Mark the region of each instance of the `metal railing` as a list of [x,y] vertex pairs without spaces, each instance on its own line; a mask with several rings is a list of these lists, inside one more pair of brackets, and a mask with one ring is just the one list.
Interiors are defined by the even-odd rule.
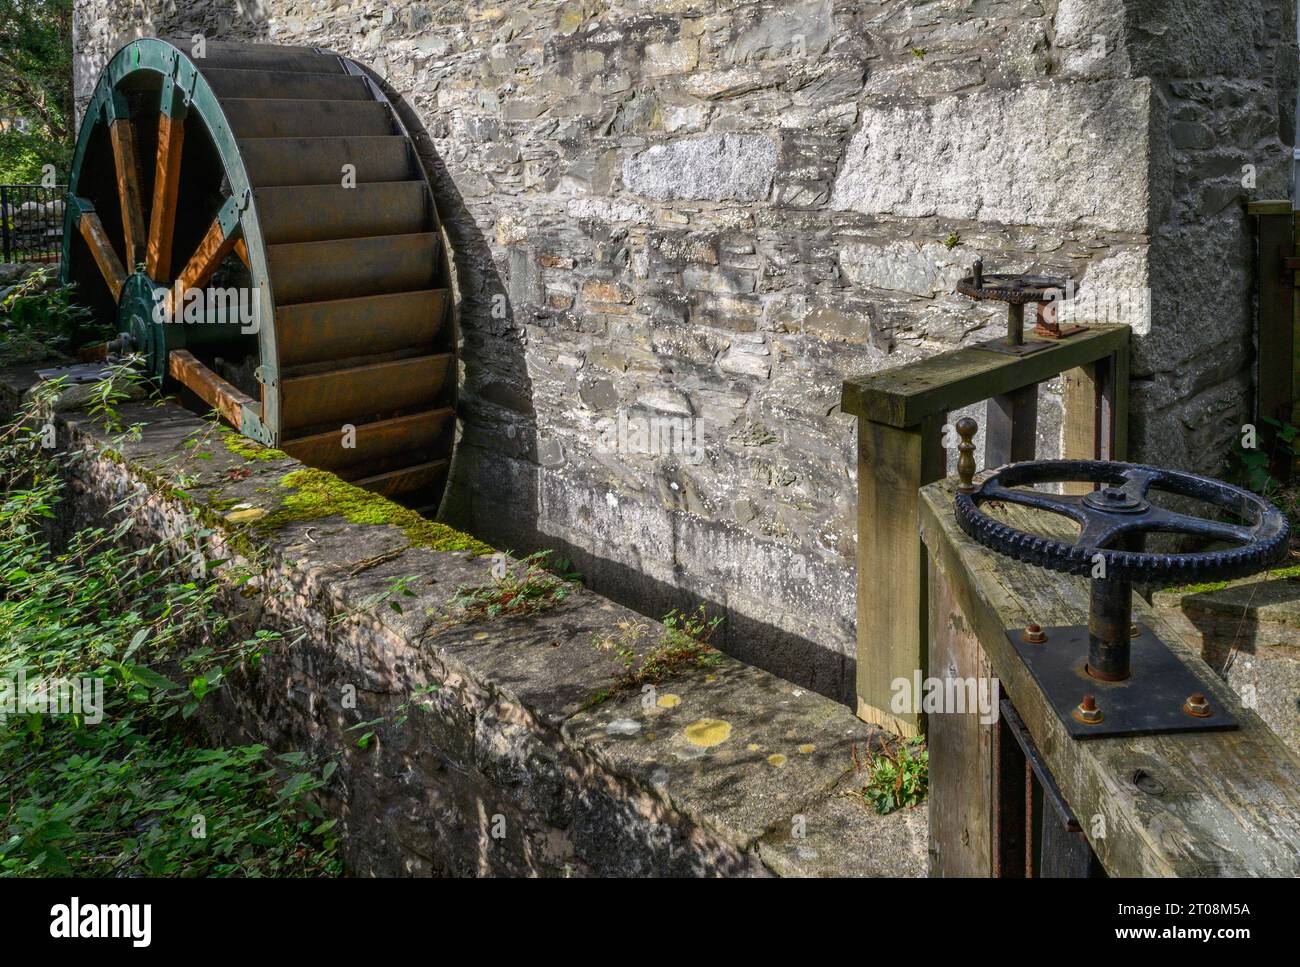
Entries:
[[0,185],[0,263],[53,262],[60,258],[63,234],[63,218],[66,186],[20,185]]

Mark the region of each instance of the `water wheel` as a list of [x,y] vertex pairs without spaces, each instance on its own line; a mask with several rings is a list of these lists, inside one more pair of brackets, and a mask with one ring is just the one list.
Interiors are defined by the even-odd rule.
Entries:
[[105,67],[85,112],[70,173],[62,265],[63,281],[78,283],[80,300],[117,325],[125,347],[141,355],[153,379],[193,394],[249,437],[415,507],[436,507],[445,485],[455,430],[456,348],[449,261],[431,189],[401,120],[370,75],[351,60],[317,48],[215,43],[190,51],[166,41],[142,38],[123,47]]

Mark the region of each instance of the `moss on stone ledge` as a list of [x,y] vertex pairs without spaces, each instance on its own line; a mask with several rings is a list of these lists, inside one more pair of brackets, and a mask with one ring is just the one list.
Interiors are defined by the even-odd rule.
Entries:
[[466,551],[477,556],[493,553],[492,547],[450,526],[432,521],[379,495],[355,486],[326,471],[305,467],[291,472],[280,480],[280,486],[290,490],[277,509],[256,523],[257,529],[274,530],[291,523],[337,515],[355,524],[389,524],[400,528],[413,547],[424,547],[442,551]]
[[1244,584],[1256,579],[1263,580],[1276,580],[1300,577],[1300,564],[1271,570],[1247,580],[1238,579],[1204,583],[1165,589],[1166,593],[1176,594],[1184,596],[1219,591],[1238,584]]
[[271,461],[292,459],[288,454],[280,450],[264,446],[234,431],[223,429],[224,443],[226,447],[230,452],[247,460],[264,462]]

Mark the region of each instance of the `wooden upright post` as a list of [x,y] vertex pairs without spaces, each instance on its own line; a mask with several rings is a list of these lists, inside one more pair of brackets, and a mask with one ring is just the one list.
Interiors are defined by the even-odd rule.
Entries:
[[898,428],[867,420],[859,421],[858,478],[858,515],[859,547],[857,582],[858,653],[856,674],[859,718],[905,736],[916,736],[923,727],[918,709],[893,710],[894,680],[904,678],[911,685],[913,672],[927,673],[924,641],[918,650],[918,629],[924,629],[927,615],[925,551],[917,532],[919,488],[944,476],[946,471],[942,417],[930,417],[917,427]]

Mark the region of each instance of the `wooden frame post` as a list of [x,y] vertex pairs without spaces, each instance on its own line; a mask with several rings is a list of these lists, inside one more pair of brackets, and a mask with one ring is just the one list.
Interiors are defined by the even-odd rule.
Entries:
[[986,465],[1032,458],[1036,427],[1038,383],[1075,370],[1067,385],[1066,454],[1080,456],[1123,459],[1126,446],[1129,326],[1096,326],[1026,356],[1014,356],[971,347],[845,382],[841,407],[859,418],[856,701],[858,717],[901,735],[912,736],[924,730],[923,716],[916,710],[900,710],[894,706],[894,682],[929,676],[925,551],[918,534],[918,489],[946,475],[943,429],[949,411],[990,399],[996,435]]
[[[1300,308],[1295,297],[1298,234],[1291,200],[1252,202],[1247,209],[1257,220],[1256,278],[1257,294],[1257,341],[1258,359],[1256,404],[1254,416],[1260,446],[1270,452],[1274,451],[1275,431],[1264,419],[1300,426]],[[1273,476],[1285,480],[1294,471],[1282,455],[1277,455],[1271,469]]]
[[924,546],[919,543],[915,526],[920,487],[944,477],[946,470],[942,417],[930,417],[916,427],[899,428],[867,420],[860,421],[858,456],[858,530],[860,543],[857,574],[858,661],[856,674],[859,718],[906,736],[916,736],[923,728],[917,710],[893,710],[893,681],[900,677],[911,683],[916,669],[923,674],[927,663],[923,638],[917,648],[916,628],[924,625],[926,614]]

